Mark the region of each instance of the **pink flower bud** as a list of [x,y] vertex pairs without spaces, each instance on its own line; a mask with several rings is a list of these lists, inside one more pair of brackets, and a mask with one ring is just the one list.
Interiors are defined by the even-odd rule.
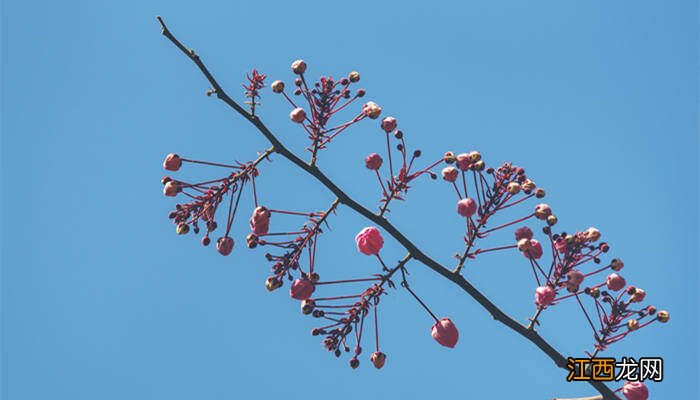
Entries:
[[308,279],[297,279],[293,281],[290,290],[290,296],[295,299],[300,300],[305,300],[311,297],[315,289],[313,282]]
[[555,292],[553,288],[549,286],[541,286],[536,289],[535,294],[535,304],[541,307],[545,307],[551,304],[555,297]]
[[384,242],[378,229],[374,227],[366,227],[357,234],[355,238],[358,250],[362,253],[366,255],[374,255],[378,254],[382,247]]
[[565,253],[567,249],[568,244],[566,238],[565,238],[561,236],[554,241],[554,246],[556,250],[560,253]]
[[509,194],[514,195],[518,194],[520,192],[521,188],[520,184],[517,182],[510,182],[507,187],[507,190]]
[[384,353],[377,351],[371,355],[370,360],[375,367],[375,368],[380,369],[384,366],[386,360],[386,356]]
[[622,390],[622,394],[625,396],[626,400],[647,400],[649,396],[648,390],[644,383],[638,382],[627,381],[623,386]]
[[271,84],[271,88],[274,93],[280,93],[284,91],[285,86],[284,82],[280,80],[276,80]]
[[351,81],[349,82],[355,83],[359,81],[360,80],[360,76],[359,72],[355,71],[353,71],[349,73],[348,78]]
[[182,159],[176,154],[172,153],[167,155],[164,161],[163,165],[164,169],[172,171],[177,171],[181,167],[182,161]]
[[221,254],[225,256],[227,256],[231,253],[234,246],[234,241],[231,237],[227,236],[223,237],[220,237],[217,241],[217,251]]
[[365,160],[365,164],[368,169],[373,170],[378,170],[381,166],[383,162],[383,161],[380,155],[376,153],[372,153],[366,157]]
[[585,278],[584,274],[581,271],[573,269],[575,270],[572,270],[567,274],[568,278],[568,282],[572,284],[577,286],[581,284],[584,280]]
[[255,208],[251,217],[249,223],[251,229],[255,235],[266,235],[269,231],[269,223],[271,215],[270,211],[266,207],[260,206]]
[[584,233],[585,236],[587,241],[594,242],[601,238],[601,234],[599,230],[593,227],[589,227]]
[[370,101],[363,105],[363,106],[362,110],[365,115],[371,119],[377,119],[381,113],[382,109],[374,102]]
[[634,302],[638,303],[643,301],[646,295],[646,294],[644,290],[639,288],[635,288],[634,292],[630,297],[632,302]]
[[547,204],[543,203],[538,205],[535,208],[535,214],[536,218],[542,220],[546,220],[547,217],[552,214],[552,212],[551,208]]
[[664,323],[668,322],[670,318],[670,314],[665,310],[661,310],[657,312],[656,316],[658,321],[662,323]]
[[306,115],[305,111],[301,108],[296,108],[290,112],[290,119],[295,122],[297,123],[301,123],[305,120],[306,116]]
[[179,182],[171,180],[165,184],[163,191],[164,195],[167,196],[172,197],[177,195],[181,190],[181,186]]
[[440,344],[445,347],[454,348],[458,341],[459,333],[456,327],[450,319],[446,318],[442,318],[441,320],[436,322],[431,328],[431,334],[434,339]]
[[529,247],[526,251],[522,251],[522,253],[526,258],[531,259],[537,259],[541,258],[543,254],[543,250],[541,245],[538,240],[532,239],[529,242]]
[[461,170],[464,171],[469,169],[471,165],[472,160],[469,154],[463,153],[456,156],[457,163],[457,167]]
[[617,258],[616,258],[612,260],[610,264],[611,265],[611,269],[615,271],[620,271],[624,266],[624,262],[621,260]]
[[307,67],[306,63],[302,60],[297,60],[292,63],[291,68],[293,72],[294,73],[299,75],[304,73],[305,72]]
[[477,208],[477,204],[473,199],[469,198],[465,198],[458,201],[457,206],[457,210],[458,214],[464,217],[470,217],[476,213]]
[[622,289],[626,284],[626,283],[625,279],[621,276],[615,273],[611,273],[613,274],[608,275],[606,279],[606,285],[608,289],[614,291],[618,291]]
[[523,238],[519,240],[517,244],[517,249],[522,252],[526,252],[527,251],[531,248],[530,241],[532,239],[525,238]]
[[515,239],[518,241],[522,239],[528,239],[528,240],[533,238],[533,234],[532,230],[528,227],[526,225],[515,230]]
[[459,172],[455,167],[450,166],[443,169],[441,173],[444,180],[448,181],[449,182],[455,182],[458,176]]
[[384,131],[388,133],[392,132],[397,126],[397,120],[393,117],[389,116],[384,118],[381,123],[381,126]]

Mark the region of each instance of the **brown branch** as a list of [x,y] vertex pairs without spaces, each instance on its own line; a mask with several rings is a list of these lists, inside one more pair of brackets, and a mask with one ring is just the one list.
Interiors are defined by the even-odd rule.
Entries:
[[[168,29],[161,17],[157,17],[162,29],[162,33],[189,58],[194,62],[212,86],[217,96],[256,127],[262,134],[274,147],[274,151],[284,157],[315,178],[336,196],[339,201],[382,228],[405,248],[413,258],[454,283],[467,293],[492,315],[493,319],[497,320],[525,338],[535,345],[549,357],[559,368],[566,369],[567,359],[554,348],[535,331],[524,326],[502,311],[483,294],[460,274],[454,273],[431,258],[415,245],[384,217],[372,212],[351,198],[325,175],[317,166],[308,164],[286,148],[258,117],[249,113],[229,97],[208,70],[194,50],[186,48]],[[587,381],[602,395],[602,400],[619,400],[612,390],[600,381]]]

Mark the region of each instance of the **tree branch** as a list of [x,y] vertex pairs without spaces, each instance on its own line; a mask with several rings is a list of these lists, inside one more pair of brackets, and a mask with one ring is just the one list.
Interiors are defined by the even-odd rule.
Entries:
[[[163,34],[190,59],[194,62],[212,86],[217,97],[254,125],[271,144],[276,152],[315,178],[336,196],[340,203],[350,208],[382,228],[406,249],[414,259],[422,263],[434,271],[453,282],[473,298],[497,320],[522,336],[535,345],[549,357],[559,368],[566,369],[567,359],[554,348],[535,331],[524,326],[502,311],[483,294],[460,274],[454,273],[431,258],[416,246],[382,215],[375,214],[351,198],[340,188],[336,185],[315,165],[307,163],[298,157],[283,145],[258,117],[249,113],[227,95],[200,59],[193,49],[187,49],[169,30],[159,15],[157,18],[161,26]],[[588,383],[602,395],[601,400],[619,400],[612,390],[601,382],[592,380]]]

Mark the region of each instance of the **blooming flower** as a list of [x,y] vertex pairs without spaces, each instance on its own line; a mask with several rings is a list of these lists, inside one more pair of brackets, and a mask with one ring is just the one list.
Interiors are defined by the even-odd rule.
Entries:
[[293,281],[290,290],[290,296],[295,299],[300,300],[305,300],[311,297],[315,289],[315,287],[312,281],[308,279],[297,279]]
[[535,291],[535,304],[541,307],[545,307],[551,304],[555,297],[555,293],[554,289],[549,286],[539,286]]
[[431,328],[431,334],[434,339],[440,344],[446,347],[454,348],[458,341],[459,333],[456,327],[450,319],[446,318],[442,318],[440,321],[436,321],[435,323]]
[[539,241],[534,239],[529,240],[529,247],[525,250],[520,252],[527,258],[532,259],[538,259],[542,257],[543,253],[543,249]]
[[358,250],[362,253],[366,255],[374,255],[378,254],[382,247],[384,242],[378,229],[374,227],[366,227],[357,234],[355,238]]
[[458,214],[464,217],[470,217],[476,213],[477,208],[477,204],[473,199],[469,198],[465,198],[458,201],[457,206],[457,210]]
[[606,285],[608,289],[613,291],[617,291],[623,288],[626,284],[626,283],[625,279],[621,276],[615,273],[611,273],[613,274],[608,275],[606,279]]
[[172,171],[177,171],[181,167],[182,161],[182,159],[176,154],[172,153],[167,155],[164,161],[163,165],[164,169]]
[[380,155],[376,153],[372,153],[366,157],[365,160],[365,164],[368,169],[373,170],[378,170],[381,166],[383,161]]
[[522,239],[528,239],[528,240],[533,238],[533,234],[532,230],[528,227],[526,225],[515,230],[515,239],[518,241]]
[[371,119],[375,119],[378,118],[381,113],[382,110],[380,106],[379,106],[374,102],[370,101],[363,105],[363,106],[362,110],[365,115]]
[[648,390],[644,383],[638,382],[627,381],[623,386],[622,393],[627,400],[647,400],[649,395]]

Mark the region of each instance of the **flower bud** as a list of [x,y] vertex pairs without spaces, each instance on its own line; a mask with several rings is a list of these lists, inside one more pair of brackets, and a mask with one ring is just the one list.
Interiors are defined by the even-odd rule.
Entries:
[[584,280],[585,278],[584,274],[581,271],[574,269],[570,271],[569,271],[567,275],[568,281],[576,285],[580,285]]
[[221,254],[225,256],[227,256],[231,253],[234,246],[234,241],[231,237],[227,236],[223,236],[225,237],[220,237],[217,241],[217,251]]
[[307,66],[305,62],[302,60],[297,60],[292,63],[291,68],[294,74],[298,74],[299,75],[303,74],[306,70]]
[[585,237],[587,241],[594,242],[600,239],[601,235],[600,231],[597,229],[593,227],[589,227],[584,233]]
[[626,283],[625,279],[621,276],[615,273],[611,273],[613,274],[608,275],[606,279],[606,285],[609,290],[614,291],[618,291],[623,288],[626,284]]
[[639,327],[639,325],[638,320],[634,319],[629,319],[626,324],[628,329],[631,331],[637,330]]
[[526,179],[521,185],[522,189],[527,193],[532,192],[530,191],[535,190],[536,186],[534,182],[529,179]]
[[436,341],[443,346],[451,348],[454,348],[458,341],[459,337],[459,333],[456,327],[450,319],[446,318],[442,318],[442,319],[436,322],[431,328],[431,335],[434,339]]
[[364,116],[365,115],[371,119],[377,119],[381,113],[382,109],[374,102],[370,101],[363,105],[362,112],[363,110]]
[[476,213],[477,208],[477,204],[473,199],[469,198],[465,198],[458,201],[457,206],[457,210],[458,214],[464,217],[470,217]]
[[384,353],[377,351],[370,356],[370,360],[375,367],[375,368],[380,369],[384,366],[386,360],[386,356]]
[[526,225],[515,230],[515,238],[518,242],[519,241],[524,238],[529,240],[533,238],[533,234],[532,230],[528,227]]
[[388,133],[392,132],[397,126],[397,120],[393,117],[389,116],[384,118],[381,123],[381,126],[384,131]]
[[269,210],[266,207],[260,206],[255,208],[251,217],[249,221],[249,225],[254,234],[258,235],[266,235],[269,231],[269,225],[271,214]]
[[183,235],[188,233],[190,228],[189,229],[189,225],[185,223],[181,223],[177,225],[176,230],[177,234],[179,235]]
[[616,258],[611,261],[611,269],[615,271],[620,271],[624,266],[624,264],[620,259]]
[[355,239],[358,250],[363,254],[368,255],[377,255],[383,246],[384,242],[379,230],[375,227],[367,227],[363,229],[356,235]]
[[542,220],[546,220],[547,217],[552,214],[552,212],[551,207],[544,203],[541,203],[535,207],[535,217],[538,219]]
[[167,182],[164,187],[163,192],[165,196],[173,197],[177,195],[182,189],[180,183],[176,181],[172,181]]
[[282,286],[282,281],[276,277],[272,276],[266,279],[265,285],[267,290],[271,292],[277,289]]
[[205,235],[202,239],[201,242],[203,246],[207,246],[209,245],[211,240],[210,237]]
[[443,169],[441,173],[443,179],[449,182],[455,182],[458,176],[459,172],[456,168],[455,168],[451,166]]
[[536,289],[535,294],[535,304],[541,307],[545,307],[549,305],[553,302],[556,293],[552,287],[548,286],[541,286]]
[[310,274],[310,278],[311,280],[314,284],[318,282],[320,279],[320,277],[318,273],[314,272]]
[[556,216],[552,214],[552,215],[547,216],[546,221],[549,226],[555,226],[558,221],[557,217]]
[[635,290],[633,294],[632,294],[630,298],[632,302],[638,303],[643,301],[646,295],[645,291],[644,290],[639,288],[635,288]]
[[539,199],[544,198],[546,194],[545,190],[541,188],[537,188],[535,191],[535,197]]
[[456,156],[456,158],[457,166],[460,170],[465,171],[469,169],[471,165],[471,157],[468,155],[470,154],[462,153]]
[[591,288],[588,294],[592,297],[594,298],[598,298],[600,296],[600,292],[599,288],[595,287],[597,288]]
[[670,318],[670,316],[668,312],[664,310],[659,310],[661,311],[658,311],[656,316],[657,316],[658,321],[664,323],[668,322]]
[[529,250],[530,248],[530,239],[526,238],[523,238],[519,240],[517,244],[517,249],[522,252],[525,252]]
[[253,233],[251,233],[247,235],[246,239],[247,247],[251,249],[252,249],[256,248],[259,243],[259,239],[258,236]]
[[521,253],[527,258],[535,260],[541,258],[543,254],[543,249],[540,242],[532,238],[529,242],[529,249]]
[[161,183],[164,185],[173,180],[168,176],[164,176],[161,180]]
[[354,369],[358,368],[360,363],[358,359],[356,357],[352,357],[354,358],[350,359],[349,364],[352,369]]
[[472,151],[468,154],[470,158],[472,163],[473,163],[477,162],[481,160],[481,154],[477,151]]
[[305,120],[306,116],[304,109],[300,108],[296,108],[290,112],[290,119],[295,122],[297,123],[301,123]]
[[302,314],[307,315],[311,314],[314,311],[315,307],[315,302],[314,300],[309,298],[310,299],[306,299],[301,302],[301,310]]
[[368,169],[377,171],[381,166],[383,162],[383,161],[380,155],[376,153],[372,153],[366,157],[365,160],[365,164]]
[[509,194],[514,195],[518,194],[520,192],[521,188],[520,184],[517,182],[510,182],[507,187],[507,190]]
[[299,300],[305,300],[311,297],[315,289],[315,285],[308,279],[298,279],[294,280],[291,286],[290,291],[290,297]]
[[580,285],[576,284],[572,282],[566,282],[566,287],[568,292],[573,293],[578,292]]
[[472,164],[472,168],[476,171],[483,171],[485,168],[485,164],[483,160],[480,160]]
[[636,381],[627,381],[623,386],[622,390],[622,394],[625,396],[626,400],[647,400],[649,396],[648,390],[644,383]]
[[448,164],[451,164],[455,162],[456,161],[456,157],[453,152],[449,151],[446,151],[443,157],[444,161]]
[[280,93],[284,91],[285,86],[284,82],[280,80],[276,80],[271,84],[271,88],[274,93]]
[[167,155],[164,161],[163,165],[164,169],[171,171],[178,171],[182,164],[182,159],[176,154],[172,153]]
[[359,81],[360,80],[360,76],[359,72],[355,71],[353,71],[349,73],[348,78],[350,82],[355,83]]

